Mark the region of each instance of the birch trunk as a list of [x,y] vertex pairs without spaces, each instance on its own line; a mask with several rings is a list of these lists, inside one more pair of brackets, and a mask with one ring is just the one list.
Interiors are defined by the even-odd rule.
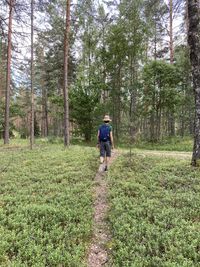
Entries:
[[192,69],[193,86],[195,98],[195,106],[194,139],[194,143],[192,159],[192,165],[195,166],[200,166],[200,15],[199,0],[189,0],[187,1],[188,13],[188,20],[189,24],[188,37],[188,42],[190,49],[190,57]]

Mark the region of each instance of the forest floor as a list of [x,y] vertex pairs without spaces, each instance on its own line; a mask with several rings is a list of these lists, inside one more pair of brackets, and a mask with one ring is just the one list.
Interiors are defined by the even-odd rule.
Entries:
[[112,266],[117,267],[134,266],[138,267],[161,266],[193,267],[199,266],[200,260],[200,237],[196,234],[200,228],[200,185],[199,181],[200,169],[191,167],[190,162],[193,152],[168,151],[140,149],[133,149],[131,156],[128,149],[122,149],[113,155],[108,172],[103,172],[98,168],[99,152],[95,148],[74,145],[66,151],[61,144],[39,144],[31,151],[23,142],[22,146],[16,142],[14,145],[0,146],[1,163],[0,174],[0,266],[71,266],[88,267]]

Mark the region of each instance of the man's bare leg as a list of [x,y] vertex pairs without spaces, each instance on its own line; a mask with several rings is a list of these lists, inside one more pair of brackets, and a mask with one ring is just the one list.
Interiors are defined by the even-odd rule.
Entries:
[[100,163],[102,164],[104,161],[104,157],[100,156]]
[[105,157],[105,171],[109,170],[108,169],[108,165],[110,158],[111,157]]

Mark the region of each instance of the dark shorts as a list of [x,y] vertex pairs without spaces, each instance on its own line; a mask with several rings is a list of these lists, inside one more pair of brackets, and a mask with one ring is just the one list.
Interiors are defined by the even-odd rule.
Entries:
[[100,156],[102,157],[106,157],[104,156],[108,157],[111,157],[111,145],[109,141],[103,142],[102,140],[100,143]]

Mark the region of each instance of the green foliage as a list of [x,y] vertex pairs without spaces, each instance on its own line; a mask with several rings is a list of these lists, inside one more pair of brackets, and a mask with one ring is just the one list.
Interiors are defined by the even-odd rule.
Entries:
[[179,137],[175,137],[173,138],[167,138],[158,142],[149,142],[141,141],[135,144],[134,147],[135,148],[145,149],[152,150],[158,150],[175,151],[186,151],[191,152],[192,150],[193,145],[193,141],[191,137],[185,137],[183,138]]
[[167,63],[163,61],[153,61],[149,63],[144,67],[144,72],[143,77],[145,85],[145,92],[144,96],[145,104],[144,102],[145,108],[151,110],[154,108],[167,108],[174,111],[175,103],[176,105],[179,97],[178,92],[176,89],[177,86],[180,81],[179,71],[174,65]]
[[181,78],[179,88],[180,93],[179,94],[179,105],[176,106],[176,112],[178,116],[181,120],[182,121],[181,126],[179,130],[179,134],[183,135],[186,134],[192,134],[193,132],[194,108],[195,101],[194,100],[193,96],[193,92],[190,72],[191,74],[191,68],[190,64],[189,51],[187,46],[181,45],[183,46],[180,46],[176,47],[175,54],[175,64],[180,74]]
[[100,95],[100,91],[99,87],[100,85],[96,83],[95,83],[88,86],[82,86],[80,85],[76,87],[71,90],[70,97],[71,101],[72,117],[75,121],[79,127],[80,131],[84,136],[86,141],[91,141],[92,135],[96,129],[95,128],[97,124],[96,119],[101,107],[99,103]]
[[[13,136],[12,132],[15,128],[13,123],[13,119],[17,118],[15,117],[20,117],[24,116],[24,113],[22,107],[16,102],[12,99],[11,98],[10,111],[10,119],[11,117],[10,126],[10,134],[11,138]],[[5,103],[2,102],[4,101],[0,101],[0,138],[3,138],[4,126],[4,119],[5,107]]]
[[178,266],[176,267],[199,266],[200,261],[199,246],[200,238],[198,234],[200,223],[199,219],[200,191],[199,179],[200,175],[199,169],[193,169],[187,161],[176,159],[164,159],[153,157],[135,156],[131,159],[127,156],[122,157],[116,162],[112,168],[109,176],[111,209],[110,208],[109,220],[113,237],[112,244],[112,251],[114,266],[123,267],[152,267],[154,266],[165,267]]
[[86,266],[85,256],[92,232],[92,180],[95,174],[96,168],[96,151],[91,148],[80,148],[76,146],[70,147],[67,151],[56,145],[43,146],[32,151],[15,149],[11,150],[5,148],[1,148],[0,153],[2,157],[0,172],[0,251],[0,266],[60,266]]

